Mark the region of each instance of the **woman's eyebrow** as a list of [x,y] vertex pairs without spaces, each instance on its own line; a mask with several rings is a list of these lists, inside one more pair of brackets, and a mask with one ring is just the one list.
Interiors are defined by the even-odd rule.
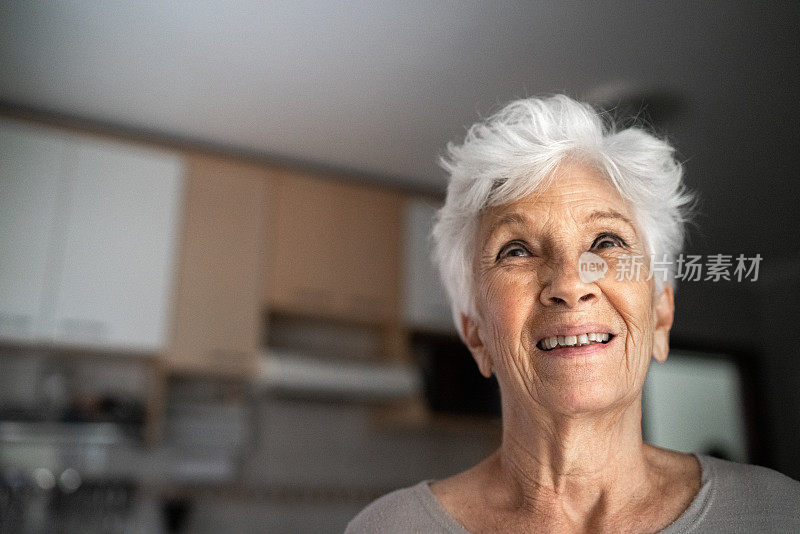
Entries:
[[585,223],[593,222],[606,219],[619,220],[629,225],[634,230],[635,226],[629,218],[617,211],[612,209],[607,210],[601,210],[590,213],[585,219]]
[[491,216],[487,224],[485,231],[481,232],[482,247],[488,245],[491,241],[494,235],[506,226],[525,226],[528,221],[527,217],[523,214],[516,212],[508,212],[499,215]]
[[492,234],[500,228],[507,225],[524,225],[529,221],[525,215],[515,212],[511,212],[509,213],[505,213],[494,218],[491,223],[489,230],[488,235]]

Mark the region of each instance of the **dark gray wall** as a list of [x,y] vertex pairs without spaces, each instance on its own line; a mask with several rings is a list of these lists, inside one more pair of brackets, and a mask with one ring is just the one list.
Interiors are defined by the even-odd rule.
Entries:
[[[800,226],[800,46],[796,31],[800,24],[800,4],[787,2],[730,6],[738,15],[728,20],[723,9],[718,10],[720,25],[727,25],[730,38],[706,45],[716,47],[703,79],[696,82],[704,87],[682,113],[664,126],[685,161],[687,181],[700,195],[701,203],[686,251],[695,254],[762,254],[760,280],[753,283],[686,283],[679,287],[673,340],[682,346],[741,350],[751,362],[759,395],[757,417],[764,434],[762,462],[795,478],[800,478],[800,360],[800,351],[793,332],[800,320],[800,247],[798,241]],[[698,61],[702,61],[703,49],[698,49]]]

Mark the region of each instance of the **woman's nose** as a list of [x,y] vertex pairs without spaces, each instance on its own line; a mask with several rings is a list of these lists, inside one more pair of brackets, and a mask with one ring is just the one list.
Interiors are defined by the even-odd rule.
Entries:
[[578,260],[573,261],[569,260],[561,261],[554,267],[549,280],[543,287],[539,297],[543,305],[550,306],[563,306],[571,308],[590,303],[597,299],[597,286],[593,283],[585,283],[580,279]]

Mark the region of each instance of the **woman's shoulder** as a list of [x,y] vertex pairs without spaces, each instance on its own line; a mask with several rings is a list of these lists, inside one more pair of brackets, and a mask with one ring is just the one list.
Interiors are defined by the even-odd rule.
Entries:
[[729,495],[740,495],[750,497],[760,496],[771,497],[781,500],[781,497],[792,498],[794,506],[800,506],[800,482],[769,468],[756,465],[733,462],[709,456],[698,456],[704,468],[712,471],[717,487]]
[[416,485],[396,490],[381,497],[374,501],[365,508],[350,521],[346,529],[345,534],[410,532],[450,533],[454,531],[448,523],[448,518],[442,516],[429,489],[428,480],[424,480]]
[[357,514],[349,523],[346,529],[346,534],[351,534],[373,532],[390,532],[394,530],[398,531],[409,526],[407,522],[419,516],[422,506],[417,495],[420,486],[427,481],[423,481],[414,486],[404,488],[393,491],[375,500]]
[[708,487],[708,502],[707,519],[731,526],[745,524],[767,528],[772,531],[798,531],[800,527],[800,482],[771,469],[755,465],[738,463],[707,456],[698,456],[703,468],[704,486]]

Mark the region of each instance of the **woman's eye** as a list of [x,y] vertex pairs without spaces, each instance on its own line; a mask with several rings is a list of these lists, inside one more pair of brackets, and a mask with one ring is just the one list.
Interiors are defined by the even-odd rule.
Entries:
[[530,251],[522,245],[518,243],[510,243],[502,248],[499,253],[497,257],[498,260],[503,258],[510,257],[525,257],[530,256]]
[[623,247],[628,246],[623,239],[613,234],[602,234],[596,237],[591,247],[594,251],[594,249],[602,249],[612,247]]

